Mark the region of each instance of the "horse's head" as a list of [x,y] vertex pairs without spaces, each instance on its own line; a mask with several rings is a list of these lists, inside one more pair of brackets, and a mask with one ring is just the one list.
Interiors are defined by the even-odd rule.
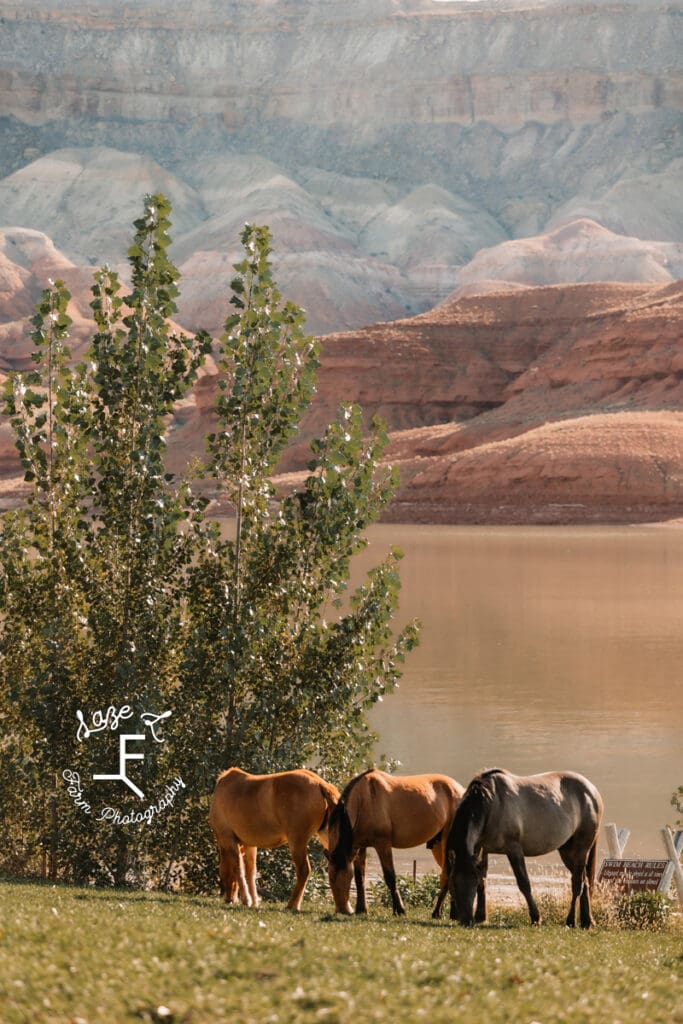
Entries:
[[474,921],[474,902],[480,880],[480,872],[474,859],[464,855],[456,856],[451,852],[452,860],[449,877],[449,887],[451,899],[451,918],[457,919],[460,924],[471,926]]
[[353,833],[351,824],[344,802],[340,799],[330,816],[328,828],[328,848],[325,852],[328,860],[328,875],[336,912],[347,914],[351,912],[349,902],[351,882],[353,875]]
[[468,926],[474,923],[474,902],[477,890],[486,870],[480,842],[492,804],[492,784],[488,776],[493,773],[486,773],[471,781],[456,811],[447,841],[446,854],[449,866],[449,887],[451,898],[451,917]]

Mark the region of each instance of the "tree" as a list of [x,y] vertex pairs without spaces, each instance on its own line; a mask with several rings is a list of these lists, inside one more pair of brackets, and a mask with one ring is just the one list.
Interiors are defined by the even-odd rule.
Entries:
[[[397,680],[402,659],[418,638],[414,623],[394,637],[391,626],[399,589],[398,552],[393,550],[351,594],[347,589],[352,556],[365,545],[364,529],[380,515],[395,486],[394,472],[379,465],[386,432],[376,421],[364,432],[360,409],[346,406],[313,449],[310,473],[299,491],[279,498],[270,479],[313,394],[318,345],[303,332],[303,312],[282,299],[272,279],[269,230],[248,225],[242,236],[245,254],[232,283],[234,311],[216,348],[220,374],[214,431],[201,472],[235,507],[234,536],[206,518],[206,501],[194,495],[190,479],[176,480],[163,469],[168,415],[190,387],[212,342],[203,332],[192,338],[171,328],[178,273],[167,258],[169,206],[163,196],[148,197],[129,255],[134,289],[122,298],[117,276],[106,268],[96,273],[92,296],[96,331],[87,361],[71,370],[66,346],[68,293],[59,281],[45,292],[34,321],[37,369],[30,377],[13,377],[4,394],[32,495],[25,511],[5,514],[0,539],[0,707],[5,721],[0,789],[21,792],[22,802],[5,832],[5,863],[32,864],[41,853],[53,876],[168,883],[179,863],[184,877],[200,885],[215,878],[215,858],[205,818],[216,772],[232,763],[262,772],[310,764],[337,781],[370,758],[374,738],[365,713]],[[172,809],[147,826],[91,821],[66,788],[62,770],[68,765],[89,781],[99,771],[106,748],[73,742],[77,710],[127,706],[132,716],[165,708],[164,741],[134,774],[145,793],[155,793],[171,773],[184,782]],[[96,790],[113,804],[120,800],[121,783],[109,781]],[[109,730],[109,763],[116,755],[117,730]]]
[[[139,831],[100,823],[97,828],[70,801],[63,772],[76,772],[82,780],[117,763],[117,736],[104,736],[98,746],[76,742],[78,715],[130,704],[135,714],[162,705],[176,687],[181,654],[183,570],[193,556],[191,539],[179,526],[197,511],[186,486],[162,471],[167,414],[190,387],[210,342],[207,335],[190,338],[169,328],[178,274],[167,259],[169,205],[161,195],[148,198],[129,253],[133,290],[121,298],[118,276],[106,268],[95,274],[92,306],[97,329],[87,361],[70,370],[67,345],[69,294],[60,280],[45,291],[33,321],[36,369],[27,377],[17,374],[6,383],[5,411],[10,415],[27,481],[34,486],[25,511],[5,515],[0,542],[2,577],[0,690],[5,717],[4,744],[14,751],[11,789],[20,795],[25,812],[21,821],[22,835],[32,837],[25,854],[39,846],[47,873],[56,878],[62,868],[74,876],[121,882],[139,867],[147,845]],[[146,792],[168,768],[164,755],[143,761],[141,777]],[[100,784],[98,798],[107,807],[121,802],[115,784]]]

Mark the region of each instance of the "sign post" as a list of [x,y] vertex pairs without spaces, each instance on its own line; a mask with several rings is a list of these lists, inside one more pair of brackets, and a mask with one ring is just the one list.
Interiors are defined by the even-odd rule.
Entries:
[[615,824],[609,824],[605,827],[610,857],[602,862],[598,876],[598,882],[609,882],[629,892],[638,891],[656,891],[664,894],[668,893],[672,880],[675,879],[679,902],[683,908],[683,870],[680,863],[680,856],[683,849],[683,830],[678,830],[674,835],[668,827],[661,830],[662,837],[666,853],[666,859],[654,860],[626,860],[623,855],[630,832],[626,829],[618,830]]
[[675,879],[679,903],[683,909],[683,873],[680,862],[680,855],[683,848],[683,830],[677,830],[674,835],[669,828],[665,827],[662,831],[663,842],[669,856],[669,864],[661,885],[666,884],[666,889],[663,888],[659,891],[668,891],[672,878]]

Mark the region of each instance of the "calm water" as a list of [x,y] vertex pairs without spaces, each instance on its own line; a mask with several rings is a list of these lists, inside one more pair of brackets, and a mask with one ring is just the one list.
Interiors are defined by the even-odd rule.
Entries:
[[[416,615],[424,622],[420,647],[409,656],[400,688],[373,711],[373,724],[381,736],[380,750],[400,759],[403,774],[439,770],[464,783],[484,767],[503,766],[521,775],[555,768],[578,770],[593,779],[605,799],[605,820],[631,829],[627,855],[663,857],[659,829],[676,817],[669,796],[683,780],[683,721],[681,717],[683,666],[683,530],[653,527],[549,528],[417,527],[385,525],[372,528],[364,564],[376,563],[393,543],[404,549],[400,622]],[[425,869],[431,866],[428,855],[411,853]]]

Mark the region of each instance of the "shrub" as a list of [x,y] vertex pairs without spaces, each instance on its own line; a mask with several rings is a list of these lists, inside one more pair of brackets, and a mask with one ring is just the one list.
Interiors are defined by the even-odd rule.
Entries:
[[[440,891],[440,878],[436,872],[429,872],[416,878],[415,882],[411,877],[403,875],[396,875],[397,888],[405,906],[412,907],[432,908]],[[369,889],[370,901],[383,906],[392,907],[392,902],[389,890],[384,880],[381,879],[370,884]]]
[[618,923],[625,928],[652,931],[661,931],[665,929],[669,921],[672,909],[670,900],[664,894],[653,891],[637,891],[621,893],[616,902],[616,915]]

